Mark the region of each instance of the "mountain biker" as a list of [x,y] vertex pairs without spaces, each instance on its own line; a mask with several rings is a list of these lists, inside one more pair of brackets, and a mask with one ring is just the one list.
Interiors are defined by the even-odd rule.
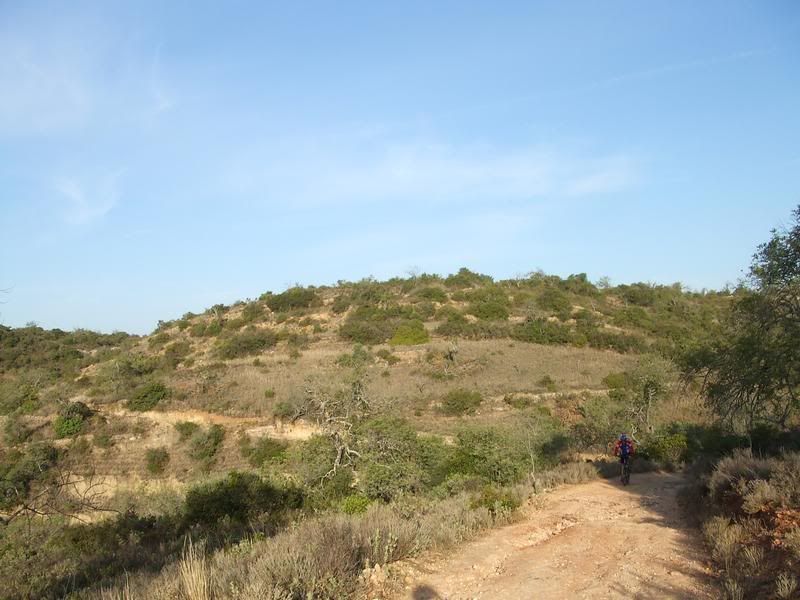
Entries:
[[630,458],[635,454],[635,447],[631,439],[627,435],[626,433],[622,433],[616,442],[614,448],[614,455],[620,457],[620,463],[624,465],[628,463]]

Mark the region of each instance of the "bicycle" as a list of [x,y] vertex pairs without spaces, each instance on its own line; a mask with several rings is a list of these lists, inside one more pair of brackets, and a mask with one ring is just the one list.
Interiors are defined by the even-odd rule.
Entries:
[[631,468],[630,461],[630,457],[626,456],[621,459],[621,482],[623,486],[627,486],[630,482]]

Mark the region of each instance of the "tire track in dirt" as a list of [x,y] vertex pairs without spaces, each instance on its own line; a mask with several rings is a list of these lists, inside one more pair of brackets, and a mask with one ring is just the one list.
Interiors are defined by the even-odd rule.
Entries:
[[630,486],[624,488],[615,480],[603,480],[559,489],[547,495],[542,508],[527,507],[522,521],[491,532],[482,538],[460,547],[451,556],[414,564],[415,573],[406,578],[404,592],[397,597],[406,600],[526,599],[597,598],[661,598],[688,599],[717,597],[697,532],[688,526],[677,503],[677,493],[684,480],[680,475],[651,473],[634,475]]

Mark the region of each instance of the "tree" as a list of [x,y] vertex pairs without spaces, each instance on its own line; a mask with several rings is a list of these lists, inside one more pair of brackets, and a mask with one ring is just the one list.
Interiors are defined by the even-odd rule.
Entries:
[[800,205],[793,212],[794,223],[790,228],[772,231],[770,240],[759,246],[753,258],[747,281],[736,299],[719,339],[707,346],[697,349],[687,356],[687,372],[701,375],[709,406],[724,420],[735,426],[740,425],[750,431],[762,422],[785,428],[791,418],[800,408]]

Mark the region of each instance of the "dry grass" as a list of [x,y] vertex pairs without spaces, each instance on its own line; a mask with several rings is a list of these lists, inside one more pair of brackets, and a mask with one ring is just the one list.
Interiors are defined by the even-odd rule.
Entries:
[[211,600],[212,596],[211,592],[213,572],[205,556],[202,546],[196,546],[190,538],[184,548],[183,555],[179,564],[179,572],[182,591],[186,600]]
[[796,576],[788,572],[784,572],[779,574],[776,580],[776,597],[782,600],[792,598],[798,588],[798,581]]

